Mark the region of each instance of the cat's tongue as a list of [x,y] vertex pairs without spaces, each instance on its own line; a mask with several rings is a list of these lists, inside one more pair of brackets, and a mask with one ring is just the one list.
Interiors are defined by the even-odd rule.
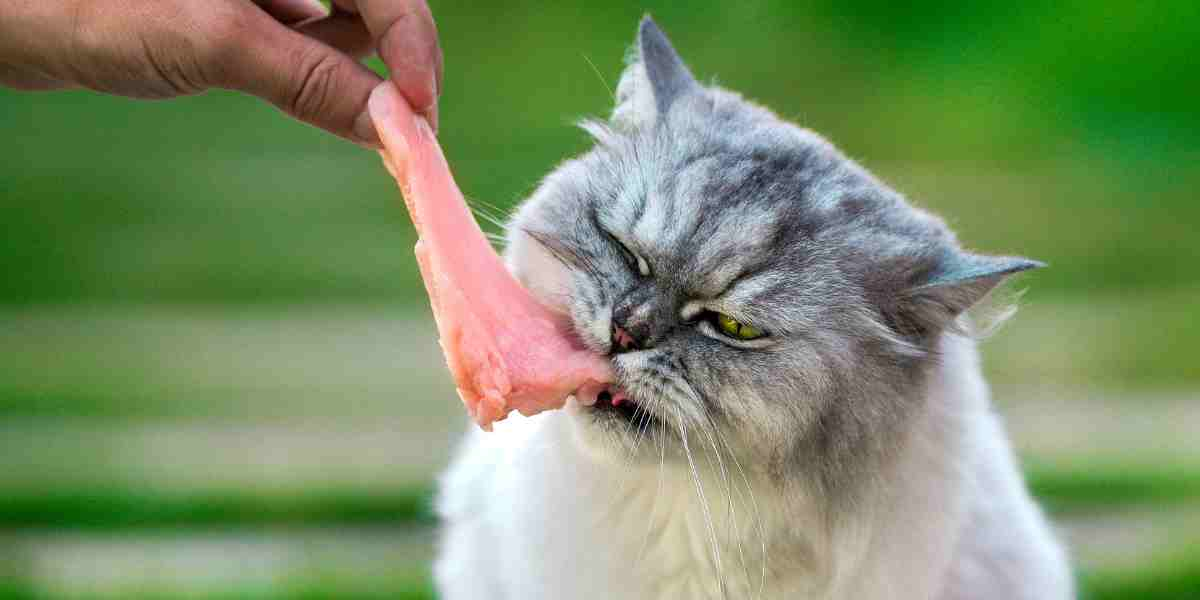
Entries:
[[385,165],[400,185],[409,213],[420,237],[415,250],[440,335],[440,343],[460,395],[470,415],[486,430],[514,409],[526,415],[562,407],[568,395],[579,391],[581,396],[593,396],[613,379],[607,360],[579,346],[561,316],[543,307],[512,277],[469,212],[428,123],[414,113],[389,81],[374,89],[369,101],[369,111],[385,149],[382,153]]

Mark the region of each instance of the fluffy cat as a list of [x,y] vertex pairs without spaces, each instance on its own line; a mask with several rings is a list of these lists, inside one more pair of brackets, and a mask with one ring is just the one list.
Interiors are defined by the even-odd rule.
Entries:
[[742,598],[837,599],[1064,599],[1074,592],[1065,553],[1025,488],[1005,433],[990,405],[965,311],[1012,274],[1038,266],[1028,259],[977,255],[963,251],[942,221],[913,207],[821,138],[724,89],[699,85],[654,22],[644,19],[610,121],[583,124],[597,142],[591,151],[556,168],[519,210],[509,226],[508,265],[541,300],[569,315],[577,333],[592,350],[610,355],[628,401],[569,402],[566,410],[525,418],[515,414],[490,433],[470,432],[442,483],[437,506],[445,527],[434,575],[443,600]]

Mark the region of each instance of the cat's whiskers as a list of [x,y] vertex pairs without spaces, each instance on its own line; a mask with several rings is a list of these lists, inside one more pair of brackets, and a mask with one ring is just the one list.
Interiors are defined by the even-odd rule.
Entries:
[[[658,437],[660,452],[660,460],[658,468],[656,487],[651,509],[650,516],[647,522],[647,528],[637,555],[637,563],[640,564],[648,544],[650,536],[653,530],[654,523],[657,516],[657,507],[662,494],[665,465],[665,458],[666,440],[664,435]],[[661,402],[658,397],[652,400],[657,410],[658,406]]]
[[[733,528],[737,533],[738,547],[748,591],[757,588],[754,598],[760,598],[765,585],[767,566],[767,557],[765,533],[762,516],[754,489],[734,450],[721,430],[709,415],[710,429],[727,454],[737,470],[742,484],[747,491],[744,497],[737,488],[736,482],[730,487],[731,493],[736,493],[743,506],[747,504],[746,498],[749,497],[749,506],[754,525],[754,529],[760,539],[760,559],[761,567],[760,580],[756,587],[750,577],[744,549],[741,529],[734,524]],[[735,514],[731,514],[731,518],[736,518]]]
[[480,206],[473,205],[469,205],[469,208],[473,215],[482,220],[501,229],[505,228],[503,213],[492,213],[490,210]]
[[[495,226],[502,231],[506,230],[507,226],[506,220],[507,216],[507,211],[501,208],[481,200],[464,196],[464,198],[472,214],[478,219]],[[485,235],[494,241],[506,242],[507,240],[503,235],[484,231]]]
[[507,240],[503,235],[487,232],[483,233],[490,243],[491,246],[498,251],[502,250],[506,246]]
[[705,521],[706,529],[708,534],[714,567],[718,575],[718,585],[722,598],[728,598],[728,592],[723,572],[721,557],[714,523],[711,512],[696,463],[688,442],[687,431],[687,426],[681,411],[676,407],[676,412],[680,433],[681,442],[691,471],[694,487],[697,494]]
[[[644,404],[638,403],[634,411],[633,420],[638,423],[638,427],[633,448],[629,456],[630,463],[636,459],[641,442],[645,437],[650,424],[650,421],[653,417],[653,413],[645,408]],[[659,400],[660,395],[656,394],[651,400],[654,401]]]
[[[635,408],[631,420],[636,426],[633,446],[625,458],[625,470],[618,483],[618,490],[623,489],[628,473],[632,471],[643,439],[649,435],[655,435],[649,433],[649,429],[663,401],[666,387],[660,383],[654,382],[654,392],[650,394],[643,393],[639,395],[639,402],[635,402]],[[653,405],[653,411],[648,407]],[[665,441],[664,443],[664,456],[665,454]]]
[[760,598],[765,588],[766,575],[768,567],[768,561],[767,546],[762,516],[753,487],[734,450],[720,430],[714,426],[714,430],[718,438],[729,453],[730,457],[738,471],[747,491],[754,515],[755,527],[760,538],[760,552],[761,570],[759,586],[754,598]]
[[[717,427],[707,410],[702,408],[706,423],[701,423],[700,430],[704,435],[717,462],[721,477],[725,490],[727,509],[727,538],[736,541],[739,560],[748,588],[751,584],[743,546],[740,535],[737,535],[737,511],[735,511],[733,489],[726,465],[721,455],[721,449],[717,446],[714,436],[717,431]],[[720,575],[724,578],[724,572]]]
[[471,207],[474,208],[487,209],[493,216],[502,216],[507,214],[508,210],[500,206],[479,198],[471,197],[466,197],[464,194],[464,198]]
[[629,445],[624,442],[623,433],[618,433],[612,436],[614,439],[619,440],[618,446],[623,447],[629,451],[624,453],[618,452],[617,455],[624,454],[624,468],[616,486],[618,493],[624,492],[629,475],[634,469],[636,459],[639,446],[645,432],[645,425],[650,417],[650,413],[644,409],[643,405],[639,403],[636,407],[631,422],[637,422],[640,414],[643,418],[643,426],[640,426],[635,434],[635,441],[633,446],[630,450]]
[[[748,591],[755,588],[750,574],[741,533],[738,526],[734,495],[737,491],[735,483],[729,475],[729,470],[722,456],[722,445],[738,468],[743,483],[750,497],[762,549],[763,561],[763,570],[756,597],[760,596],[765,585],[765,534],[753,489],[746,474],[728,441],[722,433],[711,413],[697,391],[686,380],[672,381],[688,400],[687,404],[697,408],[700,418],[696,421],[696,426],[707,440],[717,464],[726,493],[728,528],[728,538],[736,542],[739,562]],[[724,581],[725,573],[718,568],[722,587],[726,589],[728,584]],[[715,542],[716,552],[721,553],[719,542]],[[738,492],[739,498],[745,508],[745,501]],[[721,441],[721,446],[717,445],[717,440]]]
[[[490,214],[476,208],[472,208],[471,211],[477,218],[499,228],[503,228],[503,222],[501,218]],[[491,234],[494,235],[501,235],[501,239],[506,239],[501,234],[485,231],[485,235]]]
[[610,98],[616,98],[616,94],[614,90],[603,76],[601,72],[587,54],[582,54],[582,56],[591,68],[607,91],[608,91]]

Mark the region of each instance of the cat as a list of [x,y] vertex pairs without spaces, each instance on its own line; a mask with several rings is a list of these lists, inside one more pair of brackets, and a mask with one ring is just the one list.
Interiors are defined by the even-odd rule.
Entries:
[[565,409],[523,418],[515,413],[489,433],[469,432],[441,483],[436,507],[444,526],[433,574],[442,600],[739,598],[1057,600],[1074,595],[1067,556],[1024,485],[1000,420],[991,407],[966,312],[1012,274],[1040,266],[1035,260],[968,253],[940,219],[913,207],[821,138],[724,89],[699,84],[658,27],[648,17],[641,22],[610,120],[583,123],[596,145],[549,174],[509,222],[506,256],[511,272],[541,300],[568,316],[577,334],[590,349],[609,356],[627,400],[604,394],[593,404],[571,399]]

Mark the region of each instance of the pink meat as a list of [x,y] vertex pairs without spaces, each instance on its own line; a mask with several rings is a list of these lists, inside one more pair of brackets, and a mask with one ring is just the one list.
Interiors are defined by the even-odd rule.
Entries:
[[415,115],[392,84],[385,82],[374,91],[369,102],[370,113],[384,146],[384,162],[398,183],[419,236],[415,251],[440,335],[440,343],[462,400],[473,419],[485,430],[513,410],[529,415],[563,406],[568,396],[577,391],[593,395],[613,378],[607,360],[583,348],[570,332],[564,318],[541,305],[510,274],[477,225],[453,179],[441,149],[425,119]]

